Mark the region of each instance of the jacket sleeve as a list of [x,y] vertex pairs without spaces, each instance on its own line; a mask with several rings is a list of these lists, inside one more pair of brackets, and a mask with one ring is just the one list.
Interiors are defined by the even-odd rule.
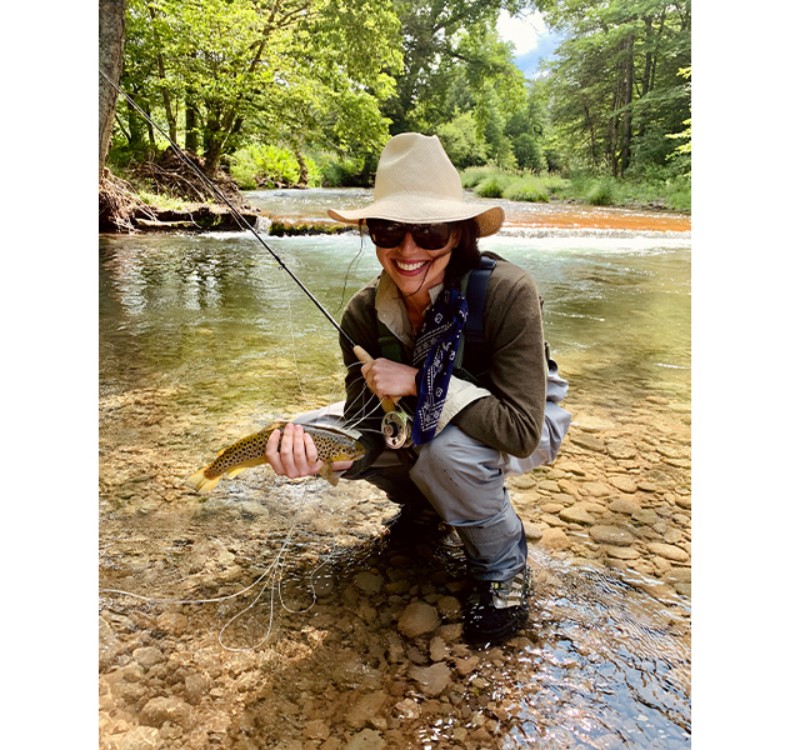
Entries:
[[[353,351],[352,345],[341,335],[339,341],[346,370],[345,381],[346,396],[345,400],[344,417],[347,425],[361,433],[361,439],[367,450],[366,454],[342,475],[349,479],[356,478],[361,472],[373,463],[384,449],[385,444],[381,430],[381,423],[383,412],[377,399],[368,388],[361,373],[361,364]],[[348,304],[342,319],[342,328],[352,340],[361,346],[373,357],[380,357],[377,323],[374,313],[375,286],[368,286],[357,293]]]
[[503,452],[519,457],[530,455],[536,448],[541,437],[546,393],[546,376],[547,370],[539,295],[533,280],[526,272],[498,273],[499,265],[489,281],[484,318],[484,335],[490,349],[489,394],[465,406],[451,421],[470,436]]

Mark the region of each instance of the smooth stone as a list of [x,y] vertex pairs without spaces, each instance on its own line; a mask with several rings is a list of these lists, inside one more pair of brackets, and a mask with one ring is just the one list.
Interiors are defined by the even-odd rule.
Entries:
[[679,562],[686,562],[689,558],[689,554],[681,548],[673,545],[662,543],[648,543],[647,548],[654,554],[662,557],[668,560]]
[[409,676],[419,684],[424,694],[428,696],[436,696],[442,693],[446,688],[450,682],[450,668],[443,662],[439,662],[428,667],[411,667],[408,672]]
[[595,518],[586,508],[579,504],[562,510],[559,514],[559,518],[566,522],[590,525],[595,522]]
[[364,729],[354,736],[345,746],[345,750],[381,750],[387,745],[379,732],[371,729]]
[[569,539],[563,529],[559,528],[548,528],[543,530],[540,545],[548,549],[561,550],[568,548],[570,544]]
[[563,461],[557,461],[557,466],[563,471],[580,476],[585,476],[585,471],[579,463],[569,460],[565,460]]
[[609,505],[609,510],[616,513],[621,513],[631,515],[641,510],[641,505],[639,501],[633,498],[624,497],[620,497],[613,500]]
[[134,649],[132,656],[136,662],[146,669],[148,669],[160,663],[165,661],[165,657],[159,648],[149,646]]
[[625,475],[618,475],[609,477],[609,481],[614,487],[623,492],[630,493],[636,492],[637,488],[637,483],[629,477]]
[[635,540],[633,535],[628,531],[619,527],[604,525],[594,525],[589,530],[589,534],[595,542],[617,546],[623,546],[632,544]]
[[541,528],[537,525],[527,521],[523,521],[523,526],[526,539],[534,543],[539,541],[542,537],[543,532]]
[[590,435],[585,435],[577,434],[571,438],[571,442],[580,447],[582,447],[594,452],[605,452],[605,444],[603,440],[597,437]]
[[354,579],[354,584],[359,590],[368,595],[373,595],[379,593],[384,583],[383,577],[373,573],[364,571],[357,574]]
[[412,638],[416,637],[425,633],[434,631],[440,624],[440,619],[436,608],[424,602],[416,601],[409,604],[401,614],[398,623],[398,628],[403,635]]
[[602,497],[611,494],[611,488],[606,484],[602,482],[591,481],[583,484],[582,487],[584,493],[592,497]]
[[606,547],[606,553],[609,557],[622,560],[630,560],[640,558],[640,553],[635,547],[619,547],[610,545]]

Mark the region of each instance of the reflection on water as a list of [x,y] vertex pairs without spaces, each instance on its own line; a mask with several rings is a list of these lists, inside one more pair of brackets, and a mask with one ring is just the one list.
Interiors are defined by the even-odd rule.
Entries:
[[[161,507],[164,494],[180,484],[181,473],[195,468],[246,427],[342,398],[337,332],[250,234],[211,235],[103,237],[100,244],[100,348],[101,508],[105,519],[133,497],[143,507]],[[554,558],[534,548],[537,592],[533,628],[540,638],[514,661],[514,672],[476,672],[475,679],[491,677],[491,689],[515,707],[514,729],[506,738],[506,747],[687,748],[689,727],[688,603],[651,596],[651,582],[617,571]],[[524,221],[525,206],[501,234],[481,240],[481,248],[497,252],[533,273],[545,302],[546,335],[561,368],[584,407],[626,418],[628,404],[654,398],[687,409],[690,384],[690,261],[688,233],[679,231],[545,230]],[[326,237],[266,238],[270,246],[337,319],[350,295],[379,270],[373,253],[355,234]],[[283,215],[324,216],[324,209],[366,202],[368,193],[294,192],[290,196],[273,193],[263,199],[279,201]],[[262,508],[263,480],[247,476],[228,488],[226,507]],[[416,735],[422,747],[448,735],[445,721]],[[117,541],[104,540],[104,547],[111,556]]]

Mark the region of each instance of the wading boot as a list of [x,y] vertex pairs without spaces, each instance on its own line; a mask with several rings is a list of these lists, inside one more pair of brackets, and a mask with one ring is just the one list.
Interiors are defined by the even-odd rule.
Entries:
[[498,644],[519,632],[527,621],[529,610],[529,597],[531,592],[530,569],[526,566],[524,570],[506,581],[475,581],[473,590],[467,602],[464,621],[464,636],[467,641],[474,644],[485,643]]

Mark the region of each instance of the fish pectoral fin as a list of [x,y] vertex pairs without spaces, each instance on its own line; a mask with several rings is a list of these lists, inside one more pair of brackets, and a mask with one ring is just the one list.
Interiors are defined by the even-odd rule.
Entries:
[[336,486],[339,481],[339,475],[333,471],[331,462],[325,462],[319,472],[319,475],[328,481],[332,486]]

